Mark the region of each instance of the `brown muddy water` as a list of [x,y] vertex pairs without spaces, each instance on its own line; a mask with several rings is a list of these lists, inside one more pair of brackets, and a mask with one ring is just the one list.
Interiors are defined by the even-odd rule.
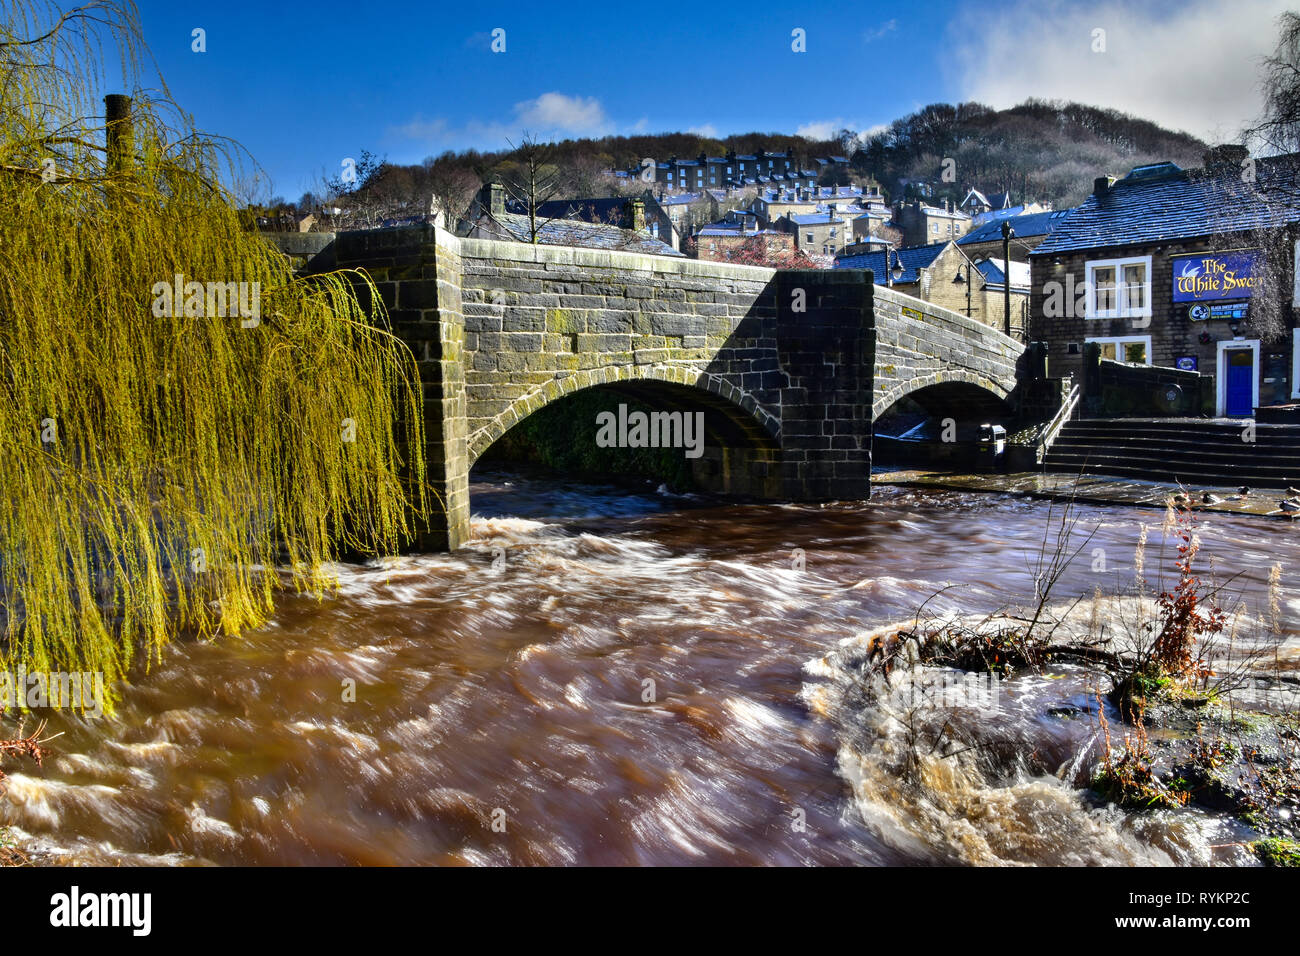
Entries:
[[[138,679],[111,721],[53,720],[53,755],[44,768],[12,767],[0,814],[19,846],[46,862],[186,864],[571,864],[1247,863],[1248,829],[1197,810],[1135,814],[1101,806],[1083,789],[1096,756],[1095,677],[1077,667],[1005,681],[997,712],[964,712],[954,718],[962,735],[989,745],[945,758],[927,755],[919,781],[899,774],[906,730],[850,693],[853,665],[841,644],[876,626],[908,618],[941,587],[929,610],[987,611],[1026,600],[1050,505],[1018,497],[878,488],[871,502],[807,505],[741,504],[498,473],[475,476],[473,540],[464,551],[337,568],[341,589],[324,600],[287,596],[270,625],[234,639],[173,644],[160,665]],[[1293,666],[1300,649],[1300,531],[1287,524],[1214,514],[1203,519],[1203,553],[1250,603],[1264,606],[1269,567],[1282,563],[1282,659]],[[1129,584],[1140,523],[1151,527],[1145,565],[1152,578],[1159,564],[1161,511],[1088,505],[1081,525],[1097,535],[1056,592],[1071,597]],[[356,702],[343,699],[346,679],[356,680]]]

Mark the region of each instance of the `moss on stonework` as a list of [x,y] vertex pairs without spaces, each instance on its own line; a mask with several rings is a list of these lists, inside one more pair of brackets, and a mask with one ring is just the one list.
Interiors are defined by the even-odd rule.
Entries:
[[560,308],[547,309],[546,316],[546,326],[548,331],[565,334],[576,334],[582,332],[581,323],[571,310]]

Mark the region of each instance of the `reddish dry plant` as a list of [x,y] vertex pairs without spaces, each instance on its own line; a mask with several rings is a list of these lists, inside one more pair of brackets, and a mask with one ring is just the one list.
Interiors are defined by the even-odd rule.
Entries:
[[1093,781],[1093,788],[1110,802],[1130,808],[1179,807],[1186,805],[1190,795],[1186,790],[1171,789],[1162,782],[1155,768],[1155,759],[1145,727],[1144,713],[1140,706],[1132,731],[1124,736],[1122,753],[1116,756],[1111,744],[1109,726],[1101,696],[1096,694],[1103,759]]
[[[0,739],[0,758],[11,757],[32,759],[39,767],[46,754],[46,750],[40,746],[39,738],[45,727],[44,722],[28,736],[21,735],[13,739]],[[4,770],[0,768],[0,786],[5,778]]]
[[1161,614],[1161,629],[1152,647],[1151,658],[1162,673],[1178,679],[1204,680],[1214,673],[1194,653],[1198,640],[1221,632],[1226,624],[1227,615],[1208,594],[1203,594],[1200,578],[1192,572],[1192,564],[1200,545],[1195,538],[1192,518],[1185,513],[1179,513],[1174,534],[1181,540],[1175,565],[1180,575],[1173,589],[1162,592],[1158,601]]

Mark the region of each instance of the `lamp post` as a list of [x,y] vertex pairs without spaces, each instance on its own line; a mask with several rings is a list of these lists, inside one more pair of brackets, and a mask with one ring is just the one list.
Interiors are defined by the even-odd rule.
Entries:
[[1009,255],[1010,239],[1016,234],[1008,221],[1004,220],[1001,227],[1001,233],[1003,240],[1004,267],[1003,271],[1004,287],[1004,331],[1007,336],[1011,337],[1010,288],[1011,280],[1009,266],[1010,260]]
[[973,276],[971,272],[973,265],[968,259],[965,264],[966,272],[966,278],[962,274],[962,266],[958,264],[956,275],[953,280],[953,284],[966,285],[966,296],[967,300],[966,313],[968,318],[972,317],[972,300]]

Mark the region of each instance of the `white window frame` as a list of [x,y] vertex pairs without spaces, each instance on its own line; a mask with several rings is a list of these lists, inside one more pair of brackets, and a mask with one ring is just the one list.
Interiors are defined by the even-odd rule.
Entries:
[[1140,342],[1146,346],[1146,365],[1152,365],[1152,335],[1111,336],[1099,337],[1086,337],[1085,343],[1095,342],[1102,345],[1107,344],[1115,344],[1117,356],[1122,355],[1124,344]]
[[[1085,267],[1086,295],[1085,319],[1142,318],[1152,317],[1152,255],[1088,261]],[[1142,263],[1145,267],[1144,306],[1136,310],[1127,308],[1123,298],[1127,293],[1122,281],[1123,266]],[[1093,279],[1094,271],[1103,268],[1113,268],[1115,273],[1115,287],[1116,309],[1098,310],[1096,306],[1096,285]]]
[[1226,385],[1227,381],[1225,361],[1226,351],[1230,349],[1250,349],[1253,353],[1253,363],[1251,413],[1251,418],[1259,407],[1259,397],[1261,346],[1260,340],[1233,339],[1221,339],[1216,344],[1216,416],[1221,417],[1226,416]]

